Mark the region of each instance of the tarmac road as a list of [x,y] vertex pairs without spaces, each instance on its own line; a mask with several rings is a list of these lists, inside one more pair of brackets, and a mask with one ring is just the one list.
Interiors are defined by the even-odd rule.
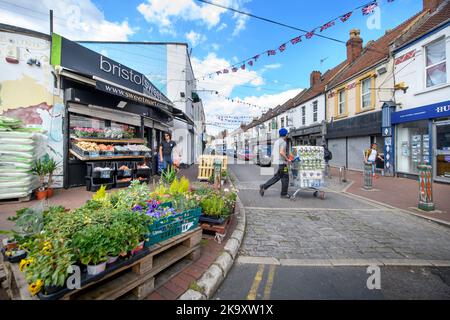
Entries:
[[[230,164],[229,168],[246,211],[247,228],[237,261],[213,299],[247,299],[251,300],[272,299],[450,299],[450,228],[410,215],[398,210],[340,192],[339,186],[327,186],[325,200],[316,199],[311,192],[302,192],[295,201],[279,198],[281,183],[276,184],[261,197],[258,192],[259,185],[271,178],[266,168],[261,168],[252,164]],[[368,265],[379,270],[381,289],[368,289],[367,282],[372,273],[367,273]]]

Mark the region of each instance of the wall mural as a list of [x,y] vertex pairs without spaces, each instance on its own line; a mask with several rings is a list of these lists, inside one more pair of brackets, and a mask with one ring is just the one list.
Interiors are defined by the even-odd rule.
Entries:
[[1,31],[0,40],[0,114],[21,119],[25,124],[44,129],[47,135],[47,153],[60,164],[54,179],[54,187],[62,187],[62,163],[63,157],[62,124],[63,106],[61,97],[53,97],[54,78],[50,61],[50,41],[36,37]]

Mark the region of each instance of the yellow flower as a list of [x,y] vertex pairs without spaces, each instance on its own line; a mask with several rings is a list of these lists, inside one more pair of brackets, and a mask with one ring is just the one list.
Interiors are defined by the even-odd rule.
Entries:
[[33,296],[37,294],[41,289],[43,285],[43,281],[39,279],[39,280],[36,281],[36,283],[33,283],[28,286],[28,289],[29,291]]
[[34,259],[32,258],[28,259],[22,259],[19,265],[19,269],[22,273],[23,272],[25,268],[29,267],[34,261]]

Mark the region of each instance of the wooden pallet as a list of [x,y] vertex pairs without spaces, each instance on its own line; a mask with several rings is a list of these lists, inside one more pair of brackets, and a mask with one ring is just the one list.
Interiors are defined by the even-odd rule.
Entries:
[[217,159],[221,160],[222,164],[222,170],[227,170],[227,156],[204,155],[203,156],[202,154],[199,158],[198,175],[198,179],[201,180],[208,180],[214,172],[214,163],[216,159]]
[[228,229],[229,223],[230,225],[231,217],[224,222],[224,223],[219,225],[206,222],[201,223],[200,227],[201,225],[202,230],[220,234],[224,235]]
[[[167,269],[178,261],[184,258],[195,260],[199,258],[201,249],[200,244],[202,237],[202,231],[200,227],[194,230],[177,236],[152,246],[148,254],[130,264],[117,269],[107,274],[102,279],[87,284],[80,289],[70,291],[60,298],[62,300],[115,300],[127,295],[127,298],[139,299],[140,300],[146,297],[154,290],[155,282],[155,278],[158,274]],[[19,294],[11,292],[12,299],[29,300],[38,298],[30,296],[27,289],[27,284],[24,279],[24,274],[18,270],[18,264],[12,264],[5,262],[5,269],[10,269],[11,288],[16,287]]]
[[23,202],[27,202],[31,200],[31,195],[29,195],[27,196],[18,198],[4,199],[0,199],[0,204],[14,204]]

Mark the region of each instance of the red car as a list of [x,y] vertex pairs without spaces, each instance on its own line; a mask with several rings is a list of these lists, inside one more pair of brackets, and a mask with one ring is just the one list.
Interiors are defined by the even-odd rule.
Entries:
[[248,161],[253,159],[254,158],[254,154],[248,149],[244,149],[246,150],[242,150],[238,153],[238,157],[239,159]]

